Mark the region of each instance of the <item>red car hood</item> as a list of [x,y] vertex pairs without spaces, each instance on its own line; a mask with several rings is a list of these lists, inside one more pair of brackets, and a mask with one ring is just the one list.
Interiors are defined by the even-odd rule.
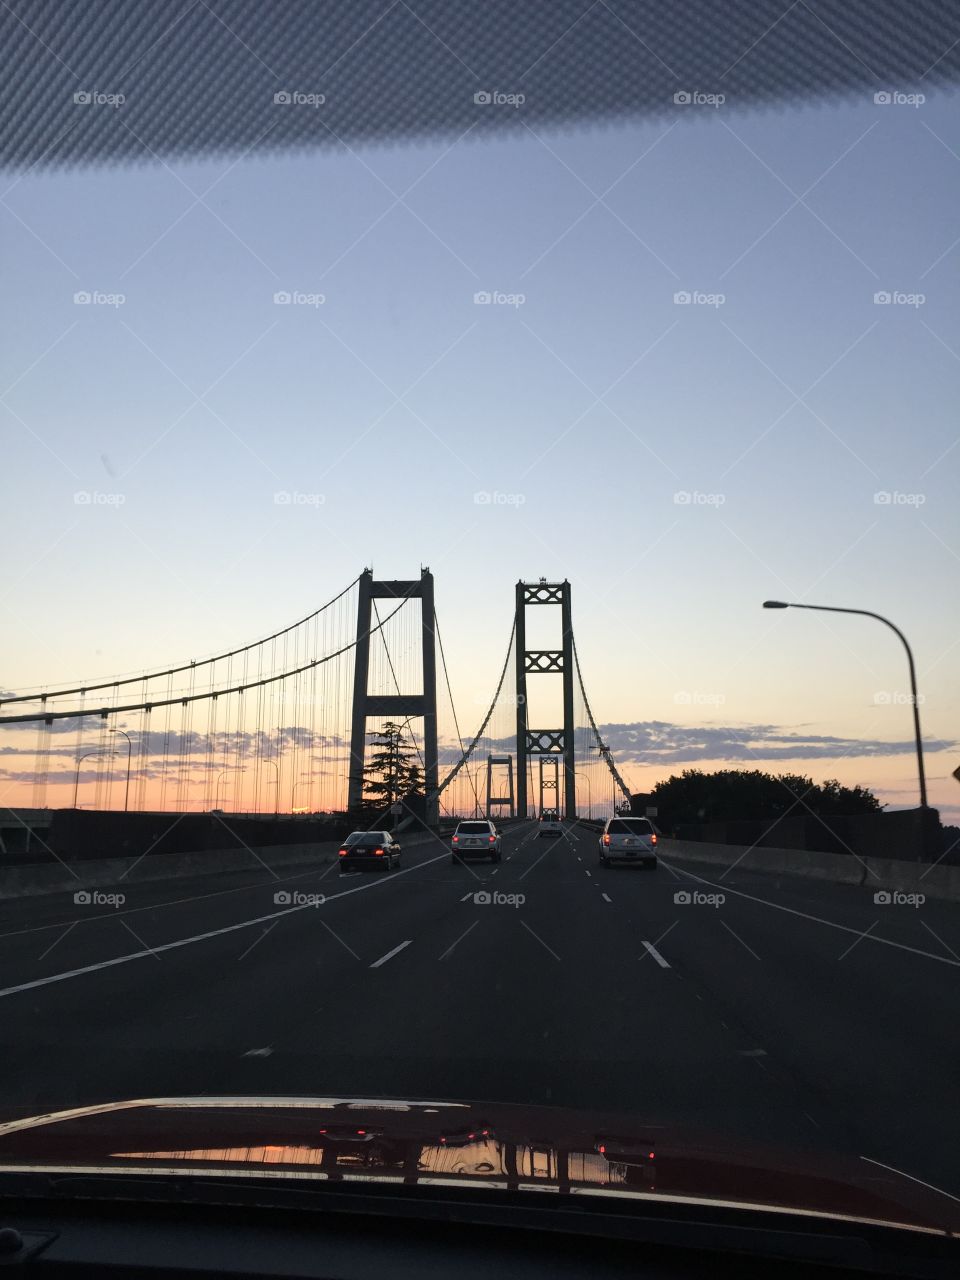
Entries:
[[479,1186],[510,1191],[551,1191],[575,1197],[616,1197],[623,1201],[689,1203],[728,1209],[766,1210],[891,1225],[960,1236],[960,1204],[951,1196],[864,1158],[787,1150],[664,1125],[645,1125],[629,1115],[544,1107],[438,1101],[348,1098],[231,1098],[185,1097],[138,1099],[20,1118],[0,1123],[0,1173],[27,1171],[191,1175],[392,1183],[402,1186]]

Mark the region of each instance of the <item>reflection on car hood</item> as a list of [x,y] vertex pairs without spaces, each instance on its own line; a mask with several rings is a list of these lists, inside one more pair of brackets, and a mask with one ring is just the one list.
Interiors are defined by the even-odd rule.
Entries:
[[951,1196],[866,1159],[792,1151],[659,1124],[645,1124],[628,1115],[544,1107],[442,1101],[328,1097],[288,1098],[184,1097],[137,1099],[25,1117],[0,1123],[0,1173],[28,1171],[149,1174],[156,1173],[390,1183],[400,1186],[469,1186],[514,1191],[545,1191],[580,1197],[618,1197],[621,1201],[685,1203],[778,1211],[897,1225],[917,1230],[960,1234],[960,1207]]

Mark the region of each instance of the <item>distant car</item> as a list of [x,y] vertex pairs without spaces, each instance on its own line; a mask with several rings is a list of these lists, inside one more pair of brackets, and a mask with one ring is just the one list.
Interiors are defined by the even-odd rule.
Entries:
[[470,857],[486,857],[495,862],[501,861],[501,836],[493,822],[486,820],[469,820],[460,822],[451,838],[452,861],[455,863]]
[[608,819],[599,841],[599,859],[601,865],[607,866],[616,861],[630,862],[644,867],[657,868],[657,835],[648,818],[617,817]]
[[388,831],[354,831],[344,840],[339,850],[339,862],[340,874],[356,871],[373,871],[385,873],[401,865],[401,846]]
[[555,809],[543,809],[539,820],[538,839],[544,835],[556,838],[562,836],[563,830],[559,811]]

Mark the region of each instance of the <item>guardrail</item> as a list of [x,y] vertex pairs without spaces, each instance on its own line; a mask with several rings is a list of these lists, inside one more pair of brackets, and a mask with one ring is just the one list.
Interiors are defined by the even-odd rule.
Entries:
[[727,867],[735,864],[738,871],[760,871],[773,874],[820,880],[870,889],[879,894],[900,892],[960,902],[960,866],[838,854],[792,849],[760,848],[662,838],[658,843],[660,857],[667,861],[688,862]]

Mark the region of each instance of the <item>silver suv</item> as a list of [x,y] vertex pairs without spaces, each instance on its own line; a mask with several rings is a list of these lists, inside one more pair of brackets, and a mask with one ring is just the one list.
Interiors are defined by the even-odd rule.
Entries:
[[471,857],[485,857],[496,863],[501,860],[501,836],[494,824],[487,820],[464,820],[459,823],[451,839],[452,862],[456,863]]
[[538,839],[544,835],[554,838],[563,836],[563,829],[558,809],[544,809],[540,815],[538,833]]
[[599,842],[599,858],[601,866],[608,866],[615,861],[629,862],[649,868],[657,868],[657,835],[650,821],[646,818],[632,817],[615,817],[607,820]]

